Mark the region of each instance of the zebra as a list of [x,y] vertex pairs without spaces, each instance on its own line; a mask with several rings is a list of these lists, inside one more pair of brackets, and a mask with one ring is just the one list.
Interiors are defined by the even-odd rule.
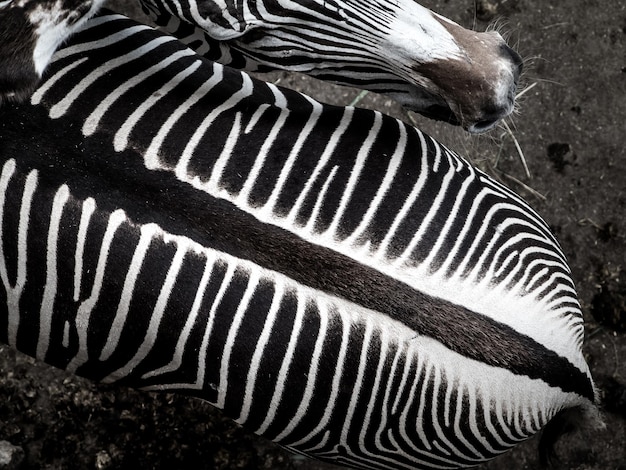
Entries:
[[78,375],[146,390],[181,392],[208,401],[243,426],[292,450],[325,461],[357,468],[464,468],[492,459],[545,427],[546,446],[564,421],[578,417],[596,421],[596,390],[582,352],[583,320],[566,259],[545,222],[521,198],[418,130],[375,111],[327,105],[204,59],[171,36],[107,11],[85,23],[81,32],[57,52],[43,81],[28,103],[6,103],[0,110],[0,340],[14,348]]
[[[424,8],[413,0],[266,0],[262,1],[204,0],[142,0],[145,9],[156,22],[207,58],[250,71],[281,69],[302,72],[333,82],[386,93],[410,110],[458,125],[473,133],[486,132],[513,111],[522,61],[496,31],[481,33],[470,31]],[[0,45],[0,97],[22,97],[32,91],[55,48],[99,8],[102,0],[20,1],[0,0],[0,37],[9,37],[16,22],[25,22],[32,31],[30,42],[22,34]],[[20,65],[16,67],[15,55],[20,56]]]

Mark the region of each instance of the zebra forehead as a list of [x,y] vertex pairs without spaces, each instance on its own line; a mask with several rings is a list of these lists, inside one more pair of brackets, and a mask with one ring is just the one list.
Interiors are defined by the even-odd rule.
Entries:
[[[383,46],[392,52],[396,50],[400,51],[403,60],[412,57],[419,57],[420,63],[427,63],[447,59],[460,59],[464,57],[464,52],[458,44],[455,38],[444,25],[440,16],[415,2],[410,2],[410,8],[400,6],[385,31],[387,36]],[[444,18],[445,22],[452,22]]]

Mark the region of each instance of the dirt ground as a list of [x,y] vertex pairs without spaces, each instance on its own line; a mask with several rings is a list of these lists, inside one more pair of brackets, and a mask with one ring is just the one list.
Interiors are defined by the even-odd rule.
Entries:
[[[576,0],[434,0],[421,3],[468,27],[484,29],[498,17],[506,18],[501,24],[510,41],[526,59],[518,113],[509,123],[511,133],[502,128],[480,137],[466,135],[460,130],[410,115],[386,98],[368,94],[358,105],[375,108],[417,125],[524,196],[554,229],[569,259],[586,319],[587,337],[585,352],[598,385],[602,389],[606,429],[567,437],[558,446],[559,468],[582,470],[626,470],[626,133],[626,3],[622,1]],[[7,441],[23,452],[22,469],[110,469],[139,467],[150,469],[274,469],[328,470],[335,468],[295,456],[266,441],[248,433],[202,402],[172,395],[141,393],[113,386],[99,386],[65,374],[0,346],[0,441]],[[277,73],[268,79],[306,92],[325,102],[349,105],[360,93],[354,90],[329,86],[313,80]],[[482,468],[517,470],[538,468],[535,438]],[[527,175],[516,142],[528,166]]]

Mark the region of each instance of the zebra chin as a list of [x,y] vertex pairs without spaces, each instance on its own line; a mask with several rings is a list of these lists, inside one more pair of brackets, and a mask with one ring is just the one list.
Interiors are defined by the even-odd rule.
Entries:
[[411,88],[411,90],[398,93],[392,93],[388,95],[400,103],[404,109],[421,115],[429,119],[444,122],[455,126],[459,126],[471,134],[480,134],[490,131],[513,112],[515,99],[513,93],[500,104],[484,104],[477,110],[466,109],[456,105],[449,105],[447,100],[436,94],[420,88]]
[[[457,116],[450,107],[435,104],[424,108],[413,108],[410,106],[404,106],[407,110],[415,112],[435,121],[442,121],[455,126],[460,126],[466,131],[471,134],[481,134],[489,131],[495,128],[500,122],[511,114],[511,111],[504,110],[496,113],[487,113],[479,118],[469,121]],[[514,108],[511,105],[511,110]]]
[[[429,119],[447,123],[454,126],[460,126],[465,130],[471,134],[479,134],[487,132],[496,127],[500,121],[508,116],[512,112],[505,109],[499,112],[488,114],[488,112],[474,120],[465,120],[451,109],[444,100],[435,95],[431,95],[427,98],[428,94],[424,93],[422,97],[418,100],[414,99],[414,95],[408,100],[400,96],[396,96],[395,99],[400,102],[404,109],[421,115]],[[509,107],[512,111],[513,106]]]
[[508,96],[495,101],[488,96],[477,99],[475,103],[468,103],[464,106],[460,104],[458,100],[451,98],[447,99],[435,93],[431,93],[425,89],[416,88],[402,94],[390,95],[407,110],[414,112],[436,121],[442,121],[455,126],[460,126],[470,134],[479,134],[487,132],[493,129],[504,119],[511,115],[515,107],[515,91],[517,82],[511,85]]

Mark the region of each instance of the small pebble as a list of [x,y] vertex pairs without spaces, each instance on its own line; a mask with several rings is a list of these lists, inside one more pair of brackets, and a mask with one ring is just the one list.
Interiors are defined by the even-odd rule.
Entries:
[[112,464],[112,460],[110,456],[107,451],[102,450],[96,454],[96,461],[95,466],[97,470],[104,470],[110,468]]
[[476,4],[476,13],[479,20],[486,21],[492,21],[497,14],[497,4],[489,0],[478,0]]
[[0,470],[17,470],[21,464],[24,458],[24,452],[21,447],[12,445],[9,441],[0,441]]

